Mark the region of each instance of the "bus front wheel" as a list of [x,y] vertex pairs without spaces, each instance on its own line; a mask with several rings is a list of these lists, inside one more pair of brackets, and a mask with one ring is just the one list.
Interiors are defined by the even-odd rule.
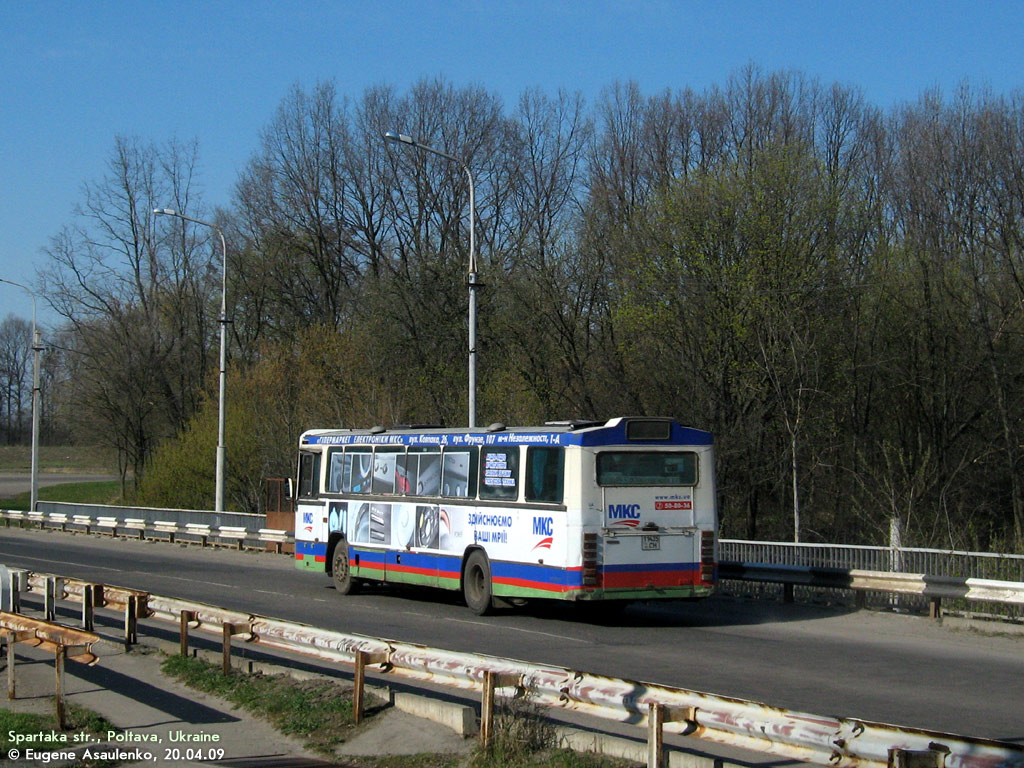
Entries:
[[341,539],[335,547],[332,559],[332,578],[336,591],[344,595],[350,594],[356,591],[358,584],[357,580],[352,576],[349,560],[347,542]]
[[463,577],[463,591],[465,602],[472,612],[477,615],[484,615],[490,612],[492,605],[492,589],[490,568],[486,554],[479,550],[471,553],[467,561]]

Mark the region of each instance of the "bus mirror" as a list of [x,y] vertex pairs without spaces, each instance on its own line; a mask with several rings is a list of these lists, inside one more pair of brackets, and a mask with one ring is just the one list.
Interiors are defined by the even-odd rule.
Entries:
[[294,501],[296,498],[296,486],[294,478],[287,478],[287,498]]

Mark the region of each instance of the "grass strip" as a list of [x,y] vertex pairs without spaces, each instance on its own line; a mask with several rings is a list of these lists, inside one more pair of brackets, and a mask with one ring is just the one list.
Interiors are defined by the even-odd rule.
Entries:
[[260,673],[223,675],[219,666],[196,658],[172,655],[161,664],[164,674],[177,678],[190,687],[221,698],[269,722],[281,733],[297,737],[309,748],[324,754],[332,754],[335,747],[344,742],[353,733],[351,690],[330,680],[298,680],[286,675],[269,675]]
[[[46,501],[91,504],[112,504],[120,501],[121,489],[120,482],[115,480],[74,483],[66,483],[43,487],[39,488],[39,499]],[[30,505],[30,492],[25,492],[6,498],[0,498],[0,509],[28,510]]]
[[[238,672],[224,676],[219,665],[196,658],[174,655],[163,661],[162,670],[188,686],[228,701],[268,721],[282,733],[297,737],[309,748],[329,756],[358,729],[352,725],[352,689],[330,680],[296,680],[286,675],[246,674]],[[343,765],[361,768],[634,768],[638,763],[604,756],[556,748],[553,726],[538,711],[517,701],[497,708],[494,738],[490,750],[479,748],[469,755],[420,754],[416,755],[346,756]],[[384,704],[378,701],[371,707],[370,714]]]
[[626,760],[590,753],[578,752],[565,748],[558,748],[555,730],[542,709],[533,704],[527,699],[502,700],[495,708],[494,736],[489,749],[479,749],[474,752],[469,763],[469,768],[641,768],[640,764]]

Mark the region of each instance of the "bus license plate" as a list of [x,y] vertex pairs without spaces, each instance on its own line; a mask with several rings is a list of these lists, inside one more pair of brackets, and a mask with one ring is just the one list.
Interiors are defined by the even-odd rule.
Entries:
[[642,551],[647,551],[660,550],[660,536],[654,535],[643,535],[641,538],[641,545]]

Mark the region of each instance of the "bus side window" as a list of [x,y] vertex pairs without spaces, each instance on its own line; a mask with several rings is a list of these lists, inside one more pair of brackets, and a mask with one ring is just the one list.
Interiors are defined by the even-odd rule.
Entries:
[[343,491],[353,493],[369,493],[372,476],[373,462],[372,448],[367,445],[347,449],[345,455],[345,472]]
[[328,461],[327,492],[332,493],[338,493],[342,491],[343,485],[343,478],[348,474],[343,471],[346,467],[344,460],[344,454],[341,448],[331,449],[328,454]]
[[475,496],[477,452],[475,447],[446,449],[443,454],[442,477],[442,484],[441,491],[443,496],[470,498]]
[[300,453],[298,489],[300,498],[316,498],[319,490],[318,485],[321,455],[318,453],[304,453]]
[[[406,453],[401,453],[397,455],[394,469],[395,493],[402,495],[410,494],[414,492],[415,484],[415,470],[417,467],[416,459],[409,460]],[[414,470],[410,475],[410,469]]]
[[518,499],[519,455],[519,446],[513,446],[499,448],[481,448],[480,475],[480,499],[509,500],[514,500]]
[[564,453],[563,448],[547,447],[527,447],[526,476],[526,500],[553,503],[561,503],[563,499]]
[[396,492],[396,475],[397,461],[400,456],[404,459],[403,449],[391,447],[376,447],[374,454],[372,492],[376,494],[392,494]]
[[435,448],[410,448],[407,457],[407,464],[406,468],[411,495],[428,496],[440,496],[441,469],[441,458],[440,451]]

